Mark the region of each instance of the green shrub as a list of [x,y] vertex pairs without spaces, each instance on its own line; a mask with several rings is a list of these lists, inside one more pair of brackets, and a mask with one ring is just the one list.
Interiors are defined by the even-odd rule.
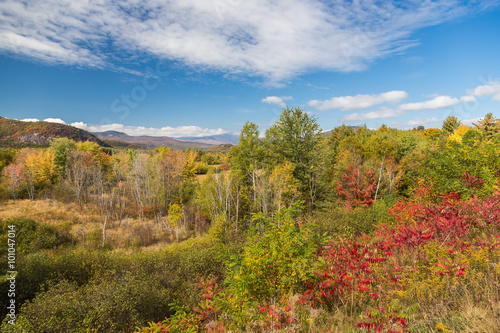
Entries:
[[[91,291],[99,294],[103,297],[108,293],[112,295],[111,299],[97,300],[92,298],[95,302],[114,305],[117,298],[125,307],[128,297],[137,297],[133,304],[143,304],[132,307],[136,310],[127,314],[126,325],[143,326],[149,321],[159,321],[171,314],[170,309],[164,305],[173,302],[190,309],[201,300],[199,288],[195,286],[201,276],[215,277],[223,281],[226,269],[218,251],[218,242],[210,237],[198,237],[173,245],[162,251],[139,251],[131,254],[97,249],[69,248],[56,251],[41,251],[24,255],[17,263],[16,294],[16,305],[26,304],[27,309],[37,309],[38,304],[54,302],[67,302],[76,297],[85,305],[77,305],[77,313],[84,312],[87,321],[94,317],[86,312],[86,301]],[[67,313],[67,320],[71,321],[69,328],[75,327],[76,331],[87,331],[87,326],[80,327],[81,321],[77,315]],[[25,321],[37,323],[43,319],[33,317],[38,310],[26,310]],[[0,282],[0,293],[6,296],[8,287],[5,275]],[[64,328],[59,331],[65,331],[66,327],[55,314],[59,308],[54,308],[54,322]],[[125,310],[119,308],[117,314],[107,314],[108,317],[119,318]],[[155,289],[161,297],[166,297],[164,302],[153,298]],[[66,281],[66,285],[53,289],[57,281]],[[115,330],[115,326],[107,325],[105,329]],[[5,316],[5,307],[0,315]],[[102,323],[100,317],[94,321]],[[103,290],[108,284],[113,286]],[[121,290],[120,283],[125,284]],[[159,308],[155,303],[162,304]],[[150,296],[136,296],[141,294]],[[123,295],[118,292],[123,290]],[[152,292],[147,294],[147,289]]]
[[343,207],[339,206],[335,207],[330,207],[321,211],[315,212],[312,218],[315,222],[315,231],[320,234],[324,234],[325,233],[331,236],[338,234],[350,237],[358,236],[364,234],[372,234],[376,225],[382,222],[385,223],[389,223],[391,218],[387,210],[388,207],[384,201],[379,201],[367,208],[361,207],[351,210],[347,210]]
[[288,209],[283,209],[272,218],[264,218],[262,214],[254,215],[255,228],[251,231],[242,255],[234,257],[231,272],[226,281],[229,286],[229,292],[233,295],[235,300],[252,301],[260,302],[265,300],[276,299],[297,291],[303,286],[303,282],[308,280],[312,276],[315,257],[316,243],[307,224],[300,225],[294,218],[295,211],[293,207]]
[[[114,332],[132,332],[134,327],[144,325],[149,321],[158,321],[171,313],[169,305],[172,299],[168,290],[159,284],[159,282],[146,276],[135,276],[127,275],[121,278],[98,278],[80,289],[77,284],[64,280],[50,286],[48,290],[37,295],[32,301],[25,303],[20,312],[17,321],[18,331],[27,332]],[[3,324],[5,331],[9,331],[7,324]]]
[[[16,252],[25,254],[29,253],[33,253],[43,249],[56,249],[64,246],[73,244],[74,241],[66,228],[58,228],[37,222],[31,219],[19,218],[21,219],[4,220],[0,220],[0,252],[1,260],[5,260],[7,248],[8,227],[14,225],[16,232]],[[2,269],[5,267],[4,262],[1,262]],[[5,274],[2,270],[0,274]]]

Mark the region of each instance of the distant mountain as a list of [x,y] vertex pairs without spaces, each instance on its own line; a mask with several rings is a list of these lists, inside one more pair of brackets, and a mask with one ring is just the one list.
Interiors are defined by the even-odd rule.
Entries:
[[234,146],[231,144],[223,144],[216,146],[212,147],[207,150],[208,152],[219,153],[229,153],[231,149]]
[[[141,136],[130,136],[125,133],[114,131],[107,131],[103,132],[94,132],[93,134],[100,139],[107,142],[114,142],[119,141],[142,146],[149,149],[153,149],[159,146],[164,146],[179,149],[185,149],[191,147],[202,149],[207,149],[214,146],[214,144],[210,144],[199,142],[188,141],[175,139],[167,137]],[[112,146],[116,146],[116,142],[115,144]]]
[[123,141],[111,140],[103,139],[102,141],[104,142],[113,148],[118,149],[124,149],[143,150],[148,149],[147,147],[141,144],[131,143]]
[[130,136],[125,133],[117,131],[113,131],[111,130],[109,131],[94,133],[92,134],[97,135],[97,134],[101,135],[105,135],[117,137],[126,137]]
[[216,135],[199,137],[181,137],[176,139],[180,140],[191,141],[217,145],[225,144],[229,144],[236,145],[239,143],[239,135],[229,134],[224,134],[220,135]]
[[81,129],[76,128],[72,126],[56,123],[45,122],[41,121],[37,122],[27,122],[0,117],[0,146],[5,147],[14,148],[31,147],[48,146],[55,138],[67,138],[78,142],[83,141],[89,141],[94,142],[104,147],[110,147],[105,143],[91,133]]

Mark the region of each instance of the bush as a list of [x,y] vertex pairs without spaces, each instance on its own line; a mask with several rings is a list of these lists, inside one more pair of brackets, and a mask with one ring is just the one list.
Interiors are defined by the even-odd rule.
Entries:
[[[218,252],[217,241],[208,237],[198,237],[169,247],[164,251],[135,252],[134,254],[76,248],[55,252],[38,252],[25,255],[18,263],[18,274],[16,280],[16,305],[26,304],[23,314],[23,325],[29,325],[34,332],[85,331],[93,330],[102,331],[121,331],[125,328],[130,329],[136,326],[143,326],[149,321],[159,321],[173,313],[167,305],[173,302],[183,307],[192,308],[202,299],[196,284],[202,276],[215,277],[221,280],[225,278],[225,266]],[[111,310],[101,310],[103,318],[92,313],[90,308],[93,301]],[[6,296],[8,285],[4,278],[0,283],[0,292]],[[71,322],[67,325],[60,320],[65,317]],[[110,326],[111,318],[118,322]],[[60,301],[61,306],[49,305]],[[58,287],[59,281],[67,281]],[[50,307],[45,314],[44,306]],[[70,302],[75,302],[74,307],[70,306]],[[49,314],[55,318],[49,320]],[[98,299],[93,294],[101,295]],[[63,305],[69,309],[65,311]]]
[[256,226],[250,234],[242,255],[234,258],[231,272],[226,282],[230,285],[229,290],[236,300],[259,302],[266,301],[272,298],[280,298],[296,291],[303,286],[303,282],[308,280],[312,275],[313,269],[312,265],[315,260],[314,253],[316,249],[315,241],[307,225],[300,225],[293,219],[294,209],[283,209],[272,218],[264,218],[261,214],[253,216]]
[[[122,278],[97,278],[84,287],[78,288],[77,284],[64,280],[49,287],[47,291],[39,294],[31,301],[25,304],[20,311],[16,324],[16,330],[24,332],[78,332],[87,331],[98,332],[133,332],[133,327],[144,325],[149,321],[161,320],[166,315],[171,314],[169,304],[173,300],[168,290],[159,284],[159,282],[146,276],[135,276],[127,275]],[[8,331],[7,323],[2,328]]]
[[0,233],[1,237],[0,250],[0,255],[4,258],[4,254],[7,248],[7,236],[8,226],[13,225],[15,226],[16,234],[16,251],[19,253],[32,253],[44,249],[56,249],[66,245],[73,244],[74,241],[69,233],[69,231],[61,228],[39,223],[31,219],[19,218],[21,219],[4,220],[0,220]]
[[352,210],[347,210],[343,207],[331,207],[321,211],[315,212],[312,218],[315,222],[315,231],[320,234],[325,234],[332,236],[336,234],[341,234],[348,237],[353,237],[365,234],[371,235],[375,229],[376,225],[380,223],[389,223],[392,219],[390,215],[387,211],[387,204],[383,201],[378,201],[372,206],[364,208],[363,206]]

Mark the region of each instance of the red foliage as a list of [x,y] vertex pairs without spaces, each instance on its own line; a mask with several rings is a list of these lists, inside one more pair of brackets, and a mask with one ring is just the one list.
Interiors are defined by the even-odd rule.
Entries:
[[216,168],[220,171],[226,171],[230,170],[230,166],[226,164],[224,164],[219,166]]
[[223,332],[223,322],[219,322],[217,327],[211,328],[205,326],[211,322],[217,322],[219,316],[221,312],[221,308],[215,305],[214,300],[215,296],[221,292],[221,289],[219,289],[215,278],[210,280],[206,280],[202,277],[197,285],[203,289],[203,296],[205,300],[201,302],[198,307],[193,309],[195,313],[199,316],[199,320],[202,325],[204,325],[208,332]]
[[481,178],[478,177],[473,175],[472,176],[467,172],[464,173],[464,177],[462,180],[469,189],[480,189],[483,185],[484,183]]
[[[311,303],[314,308],[317,302],[329,306],[341,305],[353,307],[357,304],[362,304],[369,309],[366,313],[366,318],[356,326],[372,331],[379,332],[387,324],[402,326],[400,332],[405,332],[406,323],[390,305],[393,293],[402,288],[400,281],[402,273],[393,253],[407,251],[433,241],[439,241],[450,254],[456,254],[458,249],[462,251],[471,246],[463,239],[477,227],[488,225],[500,226],[500,190],[486,200],[475,197],[464,203],[458,194],[454,193],[443,195],[440,204],[423,203],[406,201],[398,203],[389,212],[399,223],[395,226],[379,225],[373,239],[365,235],[349,241],[334,241],[319,254],[325,263],[325,268],[316,272],[317,282],[308,285],[309,289],[304,294],[301,301],[305,303]],[[463,276],[467,267],[450,261],[436,264],[439,268],[436,274]],[[500,243],[478,240],[473,246],[486,247],[497,247]],[[425,194],[426,190],[419,190]]]
[[351,163],[342,177],[344,181],[338,181],[337,186],[335,189],[338,195],[344,198],[346,207],[348,208],[365,207],[372,205],[374,201],[373,198],[376,186],[376,181],[373,170],[369,170],[365,173],[360,172],[360,168]]

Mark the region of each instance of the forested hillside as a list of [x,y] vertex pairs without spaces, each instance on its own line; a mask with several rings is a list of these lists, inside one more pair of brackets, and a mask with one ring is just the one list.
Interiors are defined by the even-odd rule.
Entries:
[[0,117],[0,147],[13,148],[48,146],[55,138],[67,138],[75,141],[82,142],[87,141],[94,142],[101,146],[110,147],[90,133],[86,131],[68,125],[48,122],[27,122]]
[[54,139],[47,148],[7,149],[0,151],[1,190],[0,223],[0,293],[5,296],[11,286],[7,267],[9,230],[16,230],[16,325],[10,325],[7,306],[2,305],[3,332],[496,332],[500,331],[500,186],[500,122],[491,113],[472,126],[464,126],[456,117],[448,117],[439,128],[417,128],[410,130],[341,126],[324,135],[315,118],[298,108],[284,108],[277,122],[262,135],[257,125],[248,121],[242,128],[238,145],[203,151],[192,147],[183,151],[161,146],[149,151],[129,149],[104,149],[94,142],[77,142],[64,138]]

